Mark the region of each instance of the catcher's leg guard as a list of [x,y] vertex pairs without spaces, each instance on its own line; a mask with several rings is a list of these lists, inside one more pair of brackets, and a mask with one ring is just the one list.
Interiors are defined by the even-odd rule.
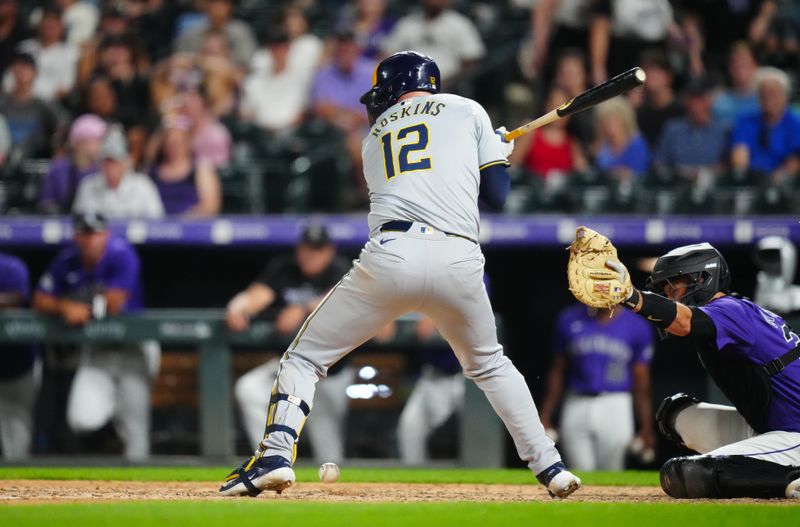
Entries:
[[794,479],[800,476],[800,469],[744,456],[693,456],[673,458],[665,463],[660,472],[660,484],[665,493],[674,498],[737,498],[741,497],[762,498],[776,498],[785,496],[787,486]]
[[700,456],[682,457],[669,459],[663,466],[660,472],[660,484],[665,493],[674,498],[700,498],[719,497],[715,482],[714,460],[710,457]]
[[684,446],[684,442],[680,435],[675,428],[675,421],[679,413],[686,408],[701,402],[699,399],[684,393],[679,393],[665,398],[660,404],[656,413],[656,421],[661,432],[668,439],[674,443]]

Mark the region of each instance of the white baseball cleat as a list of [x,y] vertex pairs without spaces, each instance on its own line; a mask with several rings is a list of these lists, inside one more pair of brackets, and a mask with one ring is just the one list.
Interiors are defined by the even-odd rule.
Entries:
[[792,499],[800,499],[800,478],[797,478],[789,483],[786,488],[785,493],[785,497]]
[[224,496],[236,496],[247,495],[255,497],[265,490],[280,493],[291,486],[295,481],[295,475],[290,462],[281,456],[272,456],[261,458],[254,456],[246,461],[239,467],[232,471],[223,483],[219,490],[220,494]]
[[559,461],[536,475],[537,480],[544,485],[551,497],[556,498],[566,498],[581,487],[581,480],[576,476],[567,470],[563,462]]
[[547,489],[551,496],[555,498],[566,498],[581,487],[581,480],[576,476],[567,470],[563,470],[553,477],[547,487]]

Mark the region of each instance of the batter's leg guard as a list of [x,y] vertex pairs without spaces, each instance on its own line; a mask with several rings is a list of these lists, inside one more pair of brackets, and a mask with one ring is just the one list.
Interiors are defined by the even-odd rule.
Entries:
[[[257,452],[259,456],[265,455],[268,449],[267,444],[270,434],[277,433],[285,434],[291,438],[291,463],[293,464],[296,459],[297,453],[297,443],[308,415],[310,414],[311,408],[305,401],[294,395],[276,392],[271,395],[264,436],[259,444]],[[289,408],[296,407],[300,413],[286,416],[284,413],[284,423],[275,423],[276,417],[277,407],[280,402],[287,402],[289,407],[284,411],[289,412]]]
[[679,393],[665,398],[660,404],[656,413],[656,421],[661,432],[668,439],[672,442],[685,447],[685,443],[675,428],[675,422],[678,414],[687,407],[700,403],[699,399],[684,393]]
[[682,499],[713,498],[777,498],[786,496],[787,487],[795,478],[800,477],[800,469],[745,456],[689,456],[669,459],[663,466],[660,473],[660,484],[665,493],[672,497]]

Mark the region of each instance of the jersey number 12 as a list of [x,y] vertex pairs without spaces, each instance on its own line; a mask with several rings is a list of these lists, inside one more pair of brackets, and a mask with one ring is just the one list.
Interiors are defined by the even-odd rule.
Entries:
[[416,152],[424,152],[428,145],[429,139],[429,131],[425,124],[421,123],[404,128],[396,132],[397,143],[413,134],[416,141],[402,144],[397,155],[397,162],[396,164],[392,142],[392,132],[388,132],[380,138],[387,180],[391,179],[400,173],[422,170],[427,170],[431,168],[431,157],[424,157],[414,161],[409,161],[409,154]]

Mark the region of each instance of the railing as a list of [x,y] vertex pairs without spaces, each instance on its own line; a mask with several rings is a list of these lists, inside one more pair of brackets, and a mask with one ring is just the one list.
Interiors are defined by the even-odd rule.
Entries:
[[[706,241],[721,245],[748,245],[767,235],[785,236],[800,244],[800,217],[784,216],[667,216],[573,215],[557,214],[553,215],[483,215],[481,221],[480,241],[487,247],[532,246],[563,246],[572,241],[577,225],[586,225],[607,235],[619,246],[660,245],[679,245]],[[302,216],[281,215],[265,216],[229,216],[210,219],[169,219],[150,221],[135,220],[112,222],[112,231],[137,245],[166,246],[254,247],[288,247],[297,242],[303,225],[311,218],[326,224],[334,242],[341,246],[358,247],[368,239],[369,231],[365,214],[354,215]],[[52,246],[67,242],[73,236],[68,218],[17,217],[0,217],[0,248],[12,246]]]

